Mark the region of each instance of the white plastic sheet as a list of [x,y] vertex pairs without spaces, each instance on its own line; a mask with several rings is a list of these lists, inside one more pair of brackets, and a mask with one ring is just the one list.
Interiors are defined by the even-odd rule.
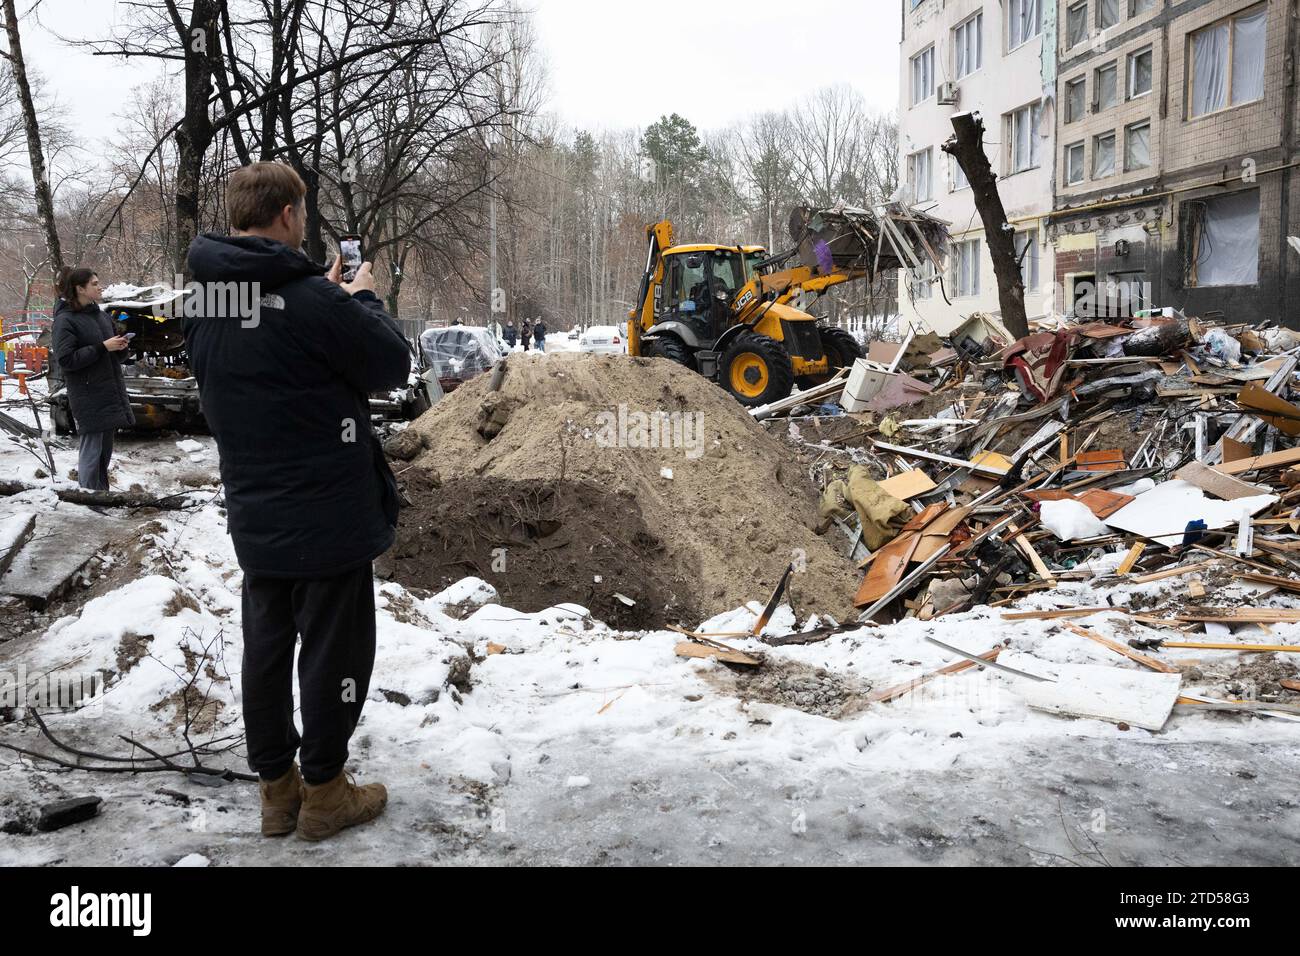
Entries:
[[1134,124],[1127,128],[1125,146],[1125,170],[1135,170],[1150,167],[1150,123]]
[[1229,33],[1229,23],[1222,23],[1196,33],[1193,38],[1193,70],[1191,116],[1199,116],[1224,108],[1227,104],[1227,68]]
[[1202,286],[1255,285],[1258,279],[1259,245],[1259,190],[1249,190],[1207,200],[1205,218],[1197,264],[1197,285]]
[[1249,102],[1263,97],[1267,12],[1267,7],[1262,7],[1251,15],[1239,17],[1233,21],[1233,31],[1232,83],[1231,96],[1233,105]]
[[1102,178],[1113,174],[1115,170],[1115,138],[1113,134],[1097,137],[1094,141],[1094,153],[1093,178]]

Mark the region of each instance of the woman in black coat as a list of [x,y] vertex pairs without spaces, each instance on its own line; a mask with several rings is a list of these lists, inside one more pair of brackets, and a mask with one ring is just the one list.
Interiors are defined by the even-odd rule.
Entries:
[[111,320],[98,304],[102,297],[99,279],[93,270],[64,268],[57,286],[60,297],[55,309],[52,340],[54,355],[63,374],[73,417],[80,435],[78,478],[81,487],[91,490],[109,490],[108,470],[112,452],[115,429],[135,425],[120,365],[126,360],[128,339],[115,333]]

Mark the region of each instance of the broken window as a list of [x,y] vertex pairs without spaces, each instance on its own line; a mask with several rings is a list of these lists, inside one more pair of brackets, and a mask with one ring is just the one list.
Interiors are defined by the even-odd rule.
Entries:
[[956,66],[956,77],[960,79],[979,69],[982,65],[982,12],[955,28],[954,33],[954,43]]
[[1007,11],[1008,37],[1007,45],[1008,51],[1013,50],[1039,34],[1041,30],[1041,0],[1008,0]]
[[923,102],[934,94],[934,46],[930,47],[911,58],[912,96],[913,105]]
[[1035,103],[1015,111],[1007,116],[1006,128],[1009,136],[1010,150],[1009,172],[1014,173],[1037,167],[1039,163],[1039,138],[1037,130],[1041,116],[1041,104]]
[[1065,123],[1069,124],[1084,118],[1086,107],[1086,82],[1084,77],[1080,77],[1065,84]]
[[1067,16],[1066,48],[1069,49],[1082,43],[1086,40],[1088,35],[1087,18],[1087,3],[1080,3],[1068,8]]
[[1093,168],[1092,175],[1094,179],[1102,178],[1112,175],[1115,171],[1115,133],[1111,132],[1095,137],[1093,149]]
[[916,201],[920,202],[933,198],[932,191],[931,163],[931,149],[926,149],[909,155],[909,178],[913,186]]
[[980,284],[980,265],[979,261],[980,243],[979,238],[956,242],[955,249],[952,282],[955,297],[978,296]]
[[1153,52],[1152,47],[1148,47],[1128,56],[1128,98],[1130,99],[1150,93],[1152,89],[1152,74]]
[[1015,253],[1020,266],[1023,285],[1026,293],[1037,291],[1039,283],[1039,245],[1037,241],[1037,230],[1016,232],[1015,239]]
[[1117,24],[1120,19],[1120,0],[1099,0],[1098,7],[1098,26],[1102,29],[1107,29]]
[[1131,171],[1150,167],[1150,120],[1128,126],[1125,132],[1125,171]]
[[1259,190],[1249,190],[1200,201],[1190,201],[1183,204],[1183,245],[1188,285],[1198,287],[1254,285],[1258,282],[1259,240]]
[[1115,105],[1117,101],[1117,63],[1111,63],[1096,70],[1095,87],[1095,111],[1099,112]]
[[1257,100],[1263,96],[1267,6],[1261,5],[1234,17],[1227,18],[1192,34],[1190,40],[1191,72],[1189,116],[1196,117]]
[[1065,154],[1066,184],[1071,185],[1083,183],[1084,178],[1084,151],[1085,145],[1082,141],[1066,147]]

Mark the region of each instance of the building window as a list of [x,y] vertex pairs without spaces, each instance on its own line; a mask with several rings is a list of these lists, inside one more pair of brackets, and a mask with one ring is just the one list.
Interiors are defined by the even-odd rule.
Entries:
[[1111,63],[1096,70],[1094,93],[1095,99],[1094,106],[1096,113],[1114,106],[1117,101],[1117,63]]
[[1263,95],[1266,39],[1267,6],[1261,5],[1234,17],[1226,18],[1192,34],[1189,40],[1191,69],[1189,116],[1195,117],[1261,99]]
[[933,45],[911,58],[912,102],[914,106],[926,100],[934,93],[934,49]]
[[1072,185],[1081,184],[1084,180],[1085,145],[1082,141],[1065,147],[1065,156],[1066,185]]
[[934,263],[927,258],[918,269],[909,271],[911,295],[913,299],[930,299],[933,295],[933,287],[936,274]]
[[1150,137],[1151,125],[1149,120],[1127,126],[1125,133],[1125,171],[1132,171],[1147,168],[1151,165],[1150,154]]
[[1037,230],[1016,232],[1014,239],[1015,243],[1015,254],[1020,265],[1023,285],[1026,293],[1037,292],[1040,280],[1039,271],[1039,245],[1037,241]]
[[1040,34],[1042,26],[1041,0],[1007,0],[1007,27],[1008,31],[1007,44],[1008,51],[1013,50]]
[[1115,171],[1115,132],[1109,132],[1095,137],[1093,144],[1093,163],[1092,178],[1099,179],[1113,175]]
[[955,296],[960,297],[975,296],[979,295],[980,277],[980,239],[973,239],[956,242],[952,281]]
[[1135,17],[1152,10],[1156,7],[1157,0],[1130,0],[1130,17]]
[[1040,165],[1038,127],[1041,116],[1041,103],[1035,103],[1008,114],[1004,125],[1008,143],[1008,169],[1010,174],[1021,172]]
[[982,12],[954,28],[954,41],[956,76],[959,80],[982,67]]
[[1153,52],[1151,46],[1129,55],[1128,60],[1128,98],[1131,99],[1148,94],[1152,91],[1152,74]]
[[1098,27],[1103,30],[1114,26],[1120,21],[1120,0],[1098,0]]
[[1198,287],[1254,285],[1258,282],[1259,237],[1259,190],[1250,190],[1200,201],[1190,201],[1183,204],[1183,245],[1188,285]]
[[1084,117],[1086,108],[1086,82],[1084,76],[1068,82],[1065,86],[1065,123],[1068,124],[1076,122]]
[[955,157],[950,155],[949,160],[951,171],[951,175],[950,180],[952,184],[951,191],[955,192],[964,189],[969,188],[970,184],[960,164]]
[[1077,4],[1068,8],[1067,15],[1066,49],[1070,49],[1084,42],[1088,36],[1087,13],[1087,2]]
[[909,179],[913,186],[916,201],[920,202],[932,199],[931,149],[927,149],[911,154],[908,158],[908,171]]

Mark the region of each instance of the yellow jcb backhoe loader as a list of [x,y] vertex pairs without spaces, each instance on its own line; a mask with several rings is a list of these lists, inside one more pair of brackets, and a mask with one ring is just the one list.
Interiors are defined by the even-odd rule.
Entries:
[[938,252],[947,236],[944,222],[914,211],[892,206],[882,215],[859,209],[814,210],[798,207],[791,214],[790,231],[796,246],[772,257],[760,246],[732,246],[709,243],[676,245],[671,220],[647,226],[648,257],[635,306],[628,314],[628,354],[667,358],[695,370],[720,384],[747,407],[757,407],[787,396],[796,382],[802,389],[819,384],[863,354],[861,346],[847,330],[819,325],[817,318],[792,303],[819,296],[832,286],[857,279],[870,279],[888,268],[914,268],[927,257],[939,265]]

